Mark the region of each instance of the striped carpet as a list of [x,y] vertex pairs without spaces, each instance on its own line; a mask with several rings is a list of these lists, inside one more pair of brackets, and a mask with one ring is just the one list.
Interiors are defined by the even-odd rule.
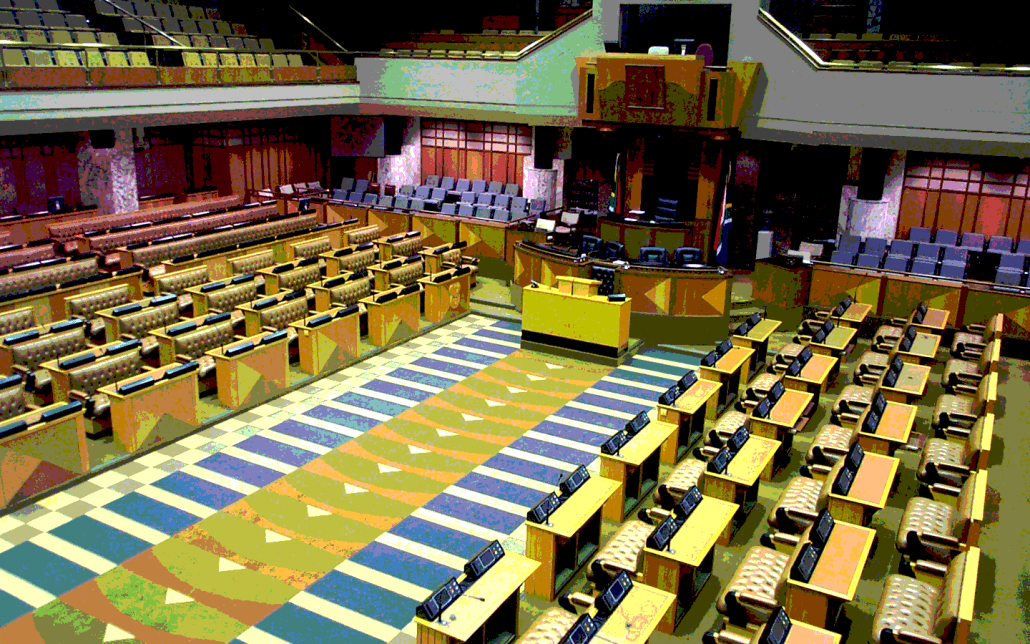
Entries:
[[71,643],[86,642],[242,642],[248,644],[411,641],[413,607],[492,539],[500,539],[509,551],[524,552],[524,513],[568,471],[583,463],[596,473],[598,444],[639,411],[653,408],[655,396],[697,361],[678,354],[646,352],[615,369],[518,350],[518,325],[471,316],[101,476],[0,520],[0,625],[0,641]]

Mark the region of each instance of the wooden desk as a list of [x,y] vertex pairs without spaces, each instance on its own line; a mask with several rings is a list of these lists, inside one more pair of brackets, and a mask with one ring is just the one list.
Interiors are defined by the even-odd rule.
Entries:
[[842,326],[858,330],[864,322],[874,307],[870,304],[866,303],[853,302],[840,318],[833,318],[838,326]]
[[[206,353],[214,359],[216,364],[216,378],[219,402],[232,409],[249,406],[281,395],[289,387],[288,354],[288,339],[284,336],[279,340],[266,345],[259,344],[263,336],[271,334],[262,334],[249,337]],[[236,356],[226,357],[225,350],[250,341],[254,343],[254,348]]]
[[943,336],[935,334],[918,332],[909,351],[896,350],[894,354],[902,359],[905,363],[928,365],[936,362],[936,356]]
[[829,496],[829,509],[836,520],[864,526],[868,525],[874,513],[884,507],[894,483],[899,463],[899,459],[872,453],[866,453],[847,496],[841,496],[831,492]]
[[[791,628],[786,639],[783,644],[840,644],[842,636],[840,634],[795,620],[791,620]],[[764,629],[760,629],[752,634],[750,644],[760,644]]]
[[836,326],[826,337],[822,343],[810,342],[809,345],[815,354],[833,356],[839,358],[843,364],[844,359],[844,355],[851,345],[854,338],[858,331],[856,328]]
[[766,365],[769,341],[772,334],[778,330],[782,323],[777,320],[763,319],[744,336],[736,335],[731,336],[734,346],[755,350],[750,363],[750,373],[756,373]]
[[432,281],[439,275],[434,275],[418,280],[425,290],[425,302],[424,309],[426,319],[431,323],[437,323],[460,316],[470,310],[470,292],[471,270],[456,276],[455,271],[449,271],[450,276],[446,281],[438,282]]
[[880,390],[888,401],[910,404],[922,397],[926,389],[932,367],[909,363],[902,367],[894,387],[888,387],[883,384],[883,377],[880,381]]
[[810,579],[807,583],[791,579],[787,581],[785,608],[790,619],[825,628],[831,627],[842,604],[854,600],[856,590],[876,537],[875,530],[837,520]]
[[[184,436],[199,425],[198,411],[199,393],[198,371],[194,370],[169,378],[163,377],[167,371],[181,366],[170,364],[121,381],[115,384],[102,387],[97,390],[109,398],[113,436],[117,445],[127,453],[133,453],[174,438]],[[156,381],[149,387],[127,394],[118,392],[119,387],[148,377]]]
[[415,617],[417,644],[488,644],[513,640],[519,632],[519,589],[540,565],[537,561],[507,551],[504,556],[479,580],[443,612],[441,620],[431,622]]
[[600,543],[601,508],[612,496],[621,485],[616,481],[601,477],[592,477],[558,508],[545,524],[526,523],[526,555],[541,564],[526,582],[526,594],[552,602],[565,585],[596,552]]
[[622,302],[609,302],[606,296],[583,296],[562,293],[559,289],[541,285],[537,288],[529,287],[522,290],[523,308],[522,340],[563,347],[615,358],[625,352],[628,346],[631,305],[631,297]]
[[[779,442],[781,448],[778,455],[781,461],[789,458],[794,434],[802,430],[808,419],[806,413],[814,398],[813,394],[806,392],[788,389],[772,408],[767,418],[758,418],[752,414],[749,418],[749,430],[752,435],[773,439]],[[771,469],[767,475],[763,476],[763,480],[770,480],[772,475]]]
[[[404,287],[399,286],[393,289],[359,300],[367,307],[368,321],[368,337],[374,345],[381,347],[408,339],[417,333],[421,325],[420,307],[421,289],[399,296]],[[389,292],[395,292],[399,295],[392,300],[384,303],[377,302],[378,298]]]
[[661,628],[662,624],[667,622],[669,613],[673,611],[673,606],[676,599],[672,593],[636,582],[631,590],[590,642],[601,644],[646,644],[656,629],[665,632]]
[[909,323],[921,331],[938,335],[942,335],[947,326],[950,316],[950,311],[944,309],[928,308],[923,320],[921,323],[914,322],[915,311],[909,318]]
[[827,391],[832,383],[839,369],[840,360],[836,357],[825,355],[817,355],[813,352],[812,356],[802,369],[798,376],[792,376],[785,374],[783,378],[785,386],[790,389],[809,392],[814,395],[818,395]]
[[734,346],[711,367],[700,366],[699,371],[702,379],[718,382],[722,385],[719,392],[718,405],[720,410],[735,400],[741,383],[748,381],[749,364],[751,356],[756,352],[752,349]]
[[662,447],[661,462],[675,464],[702,435],[706,418],[715,420],[717,408],[717,394],[721,388],[721,383],[708,380],[698,380],[685,392],[678,397],[672,406],[657,404],[657,421],[674,424],[675,429],[669,439]]
[[767,480],[771,477],[774,459],[780,448],[780,442],[771,439],[753,435],[731,461],[725,472],[721,474],[706,471],[704,476],[703,493],[708,496],[737,504],[739,508],[732,526],[728,527],[723,537],[727,544],[753,508],[757,499],[760,478]]
[[728,545],[728,529],[739,508],[737,504],[706,496],[672,539],[667,550],[659,551],[645,547],[643,553],[643,576],[645,584],[672,593],[676,598],[671,609],[658,627],[659,632],[671,634],[711,575],[714,559],[714,544]]
[[600,454],[600,476],[619,482],[620,486],[604,506],[603,518],[618,522],[622,522],[626,515],[644,498],[651,493],[659,479],[659,469],[660,449],[677,428],[667,423],[653,423],[632,438],[616,455]]
[[67,403],[61,402],[41,409],[29,411],[0,422],[0,431],[15,427],[24,421],[24,429],[0,439],[0,452],[3,456],[0,466],[0,508],[12,505],[40,492],[71,480],[89,471],[89,457],[86,442],[84,408],[80,405],[78,409],[47,422],[41,422],[42,412],[61,408]]
[[[57,359],[42,363],[40,367],[50,372],[53,401],[70,401],[69,393],[71,389],[69,371],[59,365],[71,359],[91,354],[96,356],[95,364],[106,359],[108,349],[121,344],[121,341],[116,341],[71,354],[62,356]],[[138,347],[132,351],[141,352]]]
[[[346,308],[334,307],[326,311],[289,324],[298,332],[300,367],[305,373],[314,374],[338,370],[358,355],[358,342],[360,335],[360,316],[357,308],[346,316],[338,317]],[[330,315],[332,320],[314,327],[310,326],[311,321]]]
[[[859,433],[859,442],[866,452],[889,456],[893,456],[897,449],[908,443],[915,421],[918,408],[912,405],[888,401],[875,432],[871,434],[863,432]],[[859,422],[859,427],[864,420],[864,416]]]

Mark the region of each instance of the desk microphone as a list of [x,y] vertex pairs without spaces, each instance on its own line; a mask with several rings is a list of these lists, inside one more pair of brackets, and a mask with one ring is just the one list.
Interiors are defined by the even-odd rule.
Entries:
[[[485,602],[485,598],[470,595],[466,594],[464,596],[484,602]],[[451,618],[453,621],[454,617],[452,614]]]

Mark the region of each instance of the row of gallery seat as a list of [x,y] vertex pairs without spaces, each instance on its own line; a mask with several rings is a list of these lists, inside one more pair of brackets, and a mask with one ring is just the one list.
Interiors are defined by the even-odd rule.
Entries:
[[368,181],[343,178],[339,188],[333,191],[333,198],[342,201],[361,203],[375,207],[438,212],[444,214],[507,222],[541,214],[547,203],[541,199],[529,199],[519,196],[520,188],[517,184],[452,178],[430,175],[422,186],[405,185],[396,190],[396,195],[371,193]]

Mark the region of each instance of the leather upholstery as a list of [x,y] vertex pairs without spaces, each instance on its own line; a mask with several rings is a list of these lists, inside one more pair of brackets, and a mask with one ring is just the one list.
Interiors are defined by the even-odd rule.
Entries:
[[305,266],[298,267],[288,271],[278,274],[280,290],[290,291],[305,287],[310,284],[320,281],[322,277],[320,267],[316,263]]
[[[712,428],[717,434],[724,435],[728,435],[735,431],[742,425],[746,426],[749,418],[746,413],[735,410],[731,410],[726,412],[720,417]],[[705,432],[704,437],[704,441],[707,446],[711,444],[710,432]]]
[[764,397],[773,386],[780,381],[780,376],[769,373],[761,373],[748,384],[747,389],[747,393],[755,393],[750,397],[760,398]]
[[781,348],[776,357],[777,362],[789,364],[791,362],[799,355],[804,348],[804,345],[794,342],[785,345]]
[[10,386],[0,390],[0,420],[6,420],[24,413],[27,409],[25,400],[24,385],[20,380],[16,385]]
[[839,413],[842,409],[842,402],[859,403],[865,405],[871,404],[876,392],[875,388],[861,386],[853,384],[848,384],[842,390],[833,404],[833,411]]
[[[758,545],[749,550],[729,581],[724,587],[717,601],[717,609],[724,614],[731,612],[726,596],[732,592],[746,592],[782,604],[781,597],[784,593],[785,578],[791,556],[773,549]],[[747,606],[745,610],[748,622],[754,624],[764,624],[771,616],[771,611],[762,608]]]
[[165,327],[175,322],[179,317],[179,311],[178,300],[157,306],[148,306],[136,312],[119,316],[119,327],[122,333],[142,340],[147,337],[148,333],[153,330]]
[[636,519],[625,522],[600,550],[586,569],[587,578],[601,585],[605,585],[608,580],[599,580],[594,578],[595,572],[594,562],[609,562],[630,568],[638,571],[642,569],[642,554],[647,538],[655,527]]
[[292,245],[294,255],[297,259],[310,257],[329,252],[333,249],[329,237],[321,237],[314,239],[297,243]]
[[944,481],[933,481],[928,469],[929,463],[957,465],[975,469],[977,464],[980,443],[983,436],[984,424],[984,418],[980,417],[973,425],[966,441],[962,442],[938,438],[929,439],[923,449],[920,463],[917,472],[917,479],[928,483],[943,482],[958,486],[962,484],[963,479],[956,474],[940,472],[940,476],[945,477]]
[[120,286],[87,292],[67,300],[69,315],[75,317],[79,317],[89,320],[93,319],[97,311],[115,307],[129,302],[131,298],[129,285],[120,285]]
[[242,274],[255,273],[259,270],[267,268],[275,265],[275,261],[274,252],[270,249],[257,252],[228,260],[231,274]]
[[946,364],[941,382],[944,387],[953,393],[953,388],[955,384],[959,382],[959,376],[982,376],[988,374],[991,368],[991,363],[992,351],[988,350],[982,353],[978,361],[965,360],[959,359],[949,359]]
[[174,351],[176,355],[185,355],[198,361],[199,367],[199,376],[203,378],[209,375],[215,368],[214,359],[204,354],[208,351],[217,348],[233,340],[233,323],[230,319],[219,323],[201,326],[191,331],[175,336],[174,345]]
[[209,281],[208,271],[206,266],[201,266],[190,270],[166,273],[155,278],[156,290],[157,294],[172,293],[178,295],[182,294],[189,288],[201,285]]
[[931,421],[932,427],[942,427],[951,426],[955,424],[947,415],[961,414],[975,416],[981,416],[985,411],[986,403],[985,398],[989,378],[984,378],[979,385],[975,396],[956,394],[945,394],[939,397],[935,405]]
[[369,296],[372,292],[372,280],[368,279],[362,279],[343,284],[333,288],[330,291],[330,297],[331,303],[335,306],[349,306],[357,303],[361,299]]
[[56,256],[53,245],[40,244],[35,246],[28,246],[0,252],[0,269],[5,269],[22,264],[50,259]]
[[97,217],[82,217],[47,225],[51,237],[55,239],[68,239],[92,230],[102,230],[127,225],[144,221],[153,222],[203,211],[225,208],[235,208],[243,203],[242,196],[231,195],[225,197],[221,197],[129,212]]
[[866,351],[860,358],[858,362],[858,366],[877,367],[888,368],[890,361],[890,356],[887,354],[871,351]]
[[845,452],[858,440],[860,425],[849,428],[833,424],[827,424],[821,428],[814,438],[811,446],[806,455],[806,462],[811,463],[817,463],[831,465],[837,462],[841,458],[837,454],[821,451],[826,448],[831,448]]
[[376,257],[375,248],[370,248],[362,251],[356,251],[348,255],[340,257],[340,271],[356,272],[373,266],[376,262]]
[[406,257],[412,255],[418,254],[423,247],[423,239],[421,235],[418,235],[401,240],[392,244],[394,257]]
[[[696,485],[701,489],[703,485],[703,478],[706,466],[706,462],[691,458],[687,458],[679,464],[664,481],[664,485],[683,489],[687,489]],[[661,504],[661,497],[657,486],[653,493],[653,499],[656,504]],[[677,503],[681,499],[681,495],[670,490],[673,497]]]
[[909,500],[900,522],[897,534],[896,546],[899,552],[919,558],[928,558],[945,564],[953,558],[953,551],[943,548],[921,547],[916,539],[909,540],[909,533],[918,532],[954,537],[960,540],[964,539],[974,513],[976,477],[969,477],[962,485],[954,507],[948,503],[922,497],[915,497]]
[[557,644],[576,621],[577,617],[567,611],[557,608],[550,608],[541,615],[529,628],[518,641],[518,644]]
[[92,404],[92,417],[97,418],[104,415],[110,409],[110,402],[106,395],[97,393],[99,388],[142,373],[141,352],[138,350],[121,353],[111,357],[101,359],[69,372],[70,389],[84,392],[89,397]]
[[85,328],[81,326],[54,334],[47,334],[35,339],[17,344],[12,347],[13,364],[24,367],[35,374],[34,390],[43,390],[50,382],[49,372],[39,367],[42,363],[81,351],[87,348]]
[[23,330],[31,328],[35,325],[35,320],[33,312],[31,308],[24,308],[11,311],[0,313],[0,337],[2,337]]
[[814,514],[827,507],[832,484],[845,461],[841,460],[834,465],[824,482],[799,475],[791,479],[775,504],[770,511],[767,520],[770,526],[782,532],[796,533],[800,532],[812,522],[808,520],[799,518],[789,520],[786,525],[781,525],[781,510],[799,510]]
[[392,285],[402,285],[406,286],[416,283],[424,274],[424,261],[420,259],[419,261],[406,264],[390,270],[390,281]]
[[284,329],[292,322],[300,320],[308,315],[308,307],[306,298],[299,298],[291,300],[285,301],[265,309],[261,310],[261,327],[271,327],[277,330]]
[[354,246],[373,241],[379,237],[379,230],[377,225],[370,225],[362,228],[347,231],[346,236],[347,245]]
[[93,256],[78,260],[71,260],[37,269],[20,271],[0,275],[0,295],[21,293],[39,288],[94,275],[98,270],[96,260]]
[[221,311],[230,311],[237,306],[251,301],[257,298],[257,282],[251,281],[227,286],[221,289],[208,293],[208,300],[209,308]]
[[873,641],[879,644],[881,632],[885,629],[911,632],[945,641],[951,641],[957,619],[967,555],[963,552],[950,562],[940,589],[930,583],[899,575],[892,575],[887,578],[873,622]]

